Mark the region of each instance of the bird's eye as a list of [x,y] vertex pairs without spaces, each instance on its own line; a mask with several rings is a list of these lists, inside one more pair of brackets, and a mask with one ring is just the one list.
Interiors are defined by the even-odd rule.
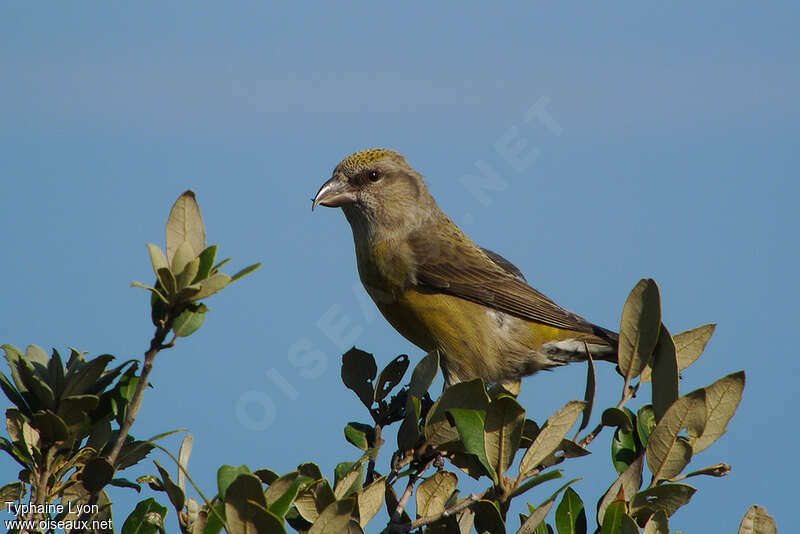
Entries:
[[381,178],[381,174],[380,172],[376,170],[371,170],[373,171],[369,171],[368,176],[369,180],[373,182],[378,182]]

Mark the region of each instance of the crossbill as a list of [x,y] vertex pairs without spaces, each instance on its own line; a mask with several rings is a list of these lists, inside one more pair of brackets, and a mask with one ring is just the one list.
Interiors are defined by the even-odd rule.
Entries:
[[587,359],[587,349],[593,358],[617,362],[618,334],[593,324],[561,307],[528,284],[519,269],[500,255],[477,245],[439,208],[419,173],[412,168],[401,154],[387,149],[371,149],[352,154],[336,166],[330,179],[322,185],[313,200],[312,210],[319,205],[341,208],[352,229],[359,275],[364,287],[388,322],[403,336],[426,352],[438,349],[444,377],[448,385],[477,378],[493,383],[509,383],[541,370]]

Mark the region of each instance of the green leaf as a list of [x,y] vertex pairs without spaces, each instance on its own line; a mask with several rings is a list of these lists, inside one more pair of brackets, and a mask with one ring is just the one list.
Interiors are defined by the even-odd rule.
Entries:
[[354,392],[368,409],[372,405],[374,397],[374,386],[373,382],[377,373],[377,367],[373,356],[354,347],[343,355],[342,360],[341,377],[345,386]]
[[193,258],[185,264],[184,268],[179,273],[176,277],[176,281],[179,292],[191,285],[196,277],[199,267],[199,258]]
[[666,514],[663,510],[659,510],[650,517],[644,527],[643,534],[669,534],[668,519]]
[[636,444],[634,434],[630,432],[622,432],[619,428],[615,430],[611,445],[611,456],[614,467],[618,474],[624,472],[628,467],[637,457]]
[[633,430],[633,423],[628,413],[621,409],[611,407],[603,411],[602,418],[602,422],[605,426],[614,427],[618,427],[622,432],[629,433]]
[[149,243],[145,246],[147,246],[149,253],[154,273],[158,276],[159,269],[165,269],[169,270],[169,263],[166,258],[162,250],[158,246],[154,244]]
[[587,522],[584,508],[584,504],[579,495],[571,488],[567,488],[561,501],[556,510],[555,524],[559,534],[586,534],[587,530]]
[[35,405],[49,409],[53,409],[55,405],[55,394],[48,384],[35,372],[32,364],[25,359],[20,359],[17,368],[21,379],[27,391],[31,393],[36,402]]
[[707,448],[726,432],[728,422],[733,416],[741,400],[745,382],[745,371],[740,371],[723,377],[704,389],[706,402],[705,427],[701,436],[690,439],[690,443],[695,454]]
[[384,399],[395,386],[400,383],[409,365],[409,359],[407,355],[403,354],[391,361],[381,372],[376,383],[374,390],[374,399],[377,403]]
[[168,512],[167,508],[159,503],[152,497],[139,502],[134,510],[126,519],[122,527],[121,534],[156,534],[163,530],[164,520]]
[[562,470],[548,470],[541,474],[533,477],[527,480],[511,493],[511,497],[515,497],[522,494],[530,489],[543,483],[554,479],[563,478]]
[[137,493],[141,493],[141,486],[138,484],[133,482],[128,479],[124,478],[113,478],[109,483],[109,485],[117,487],[133,489],[137,491]]
[[592,413],[596,389],[596,374],[593,359],[590,352],[587,359],[587,373],[585,393],[584,399],[585,405],[583,410],[581,422],[579,426],[578,433],[588,426]]
[[505,524],[503,520],[497,504],[489,500],[481,500],[472,505],[472,508],[475,513],[475,526],[478,533],[501,534],[505,534]]
[[[371,519],[375,516],[382,506],[386,487],[386,478],[382,477],[373,482],[357,494],[357,503],[359,514],[359,523],[361,527],[365,527]],[[419,489],[417,495],[419,497]]]
[[186,500],[184,491],[172,480],[167,470],[160,465],[157,460],[153,460],[153,461],[157,468],[161,477],[163,487],[175,509],[179,512],[183,509]]
[[192,251],[201,251],[206,248],[206,236],[202,217],[193,191],[187,190],[175,202],[170,212],[166,227],[166,254],[168,262],[174,265],[174,259],[182,243],[188,242]]
[[416,495],[417,513],[418,517],[424,517],[439,514],[444,511],[446,503],[452,494],[456,489],[458,482],[458,477],[453,473],[442,470],[435,473],[423,481],[417,489]]
[[553,506],[559,494],[579,479],[574,479],[563,485],[546,500],[537,507],[535,508],[528,504],[530,515],[521,526],[517,534],[526,534],[532,532],[541,525]]
[[338,464],[335,470],[335,475],[334,494],[337,499],[343,499],[361,490],[363,486],[364,478],[364,466],[363,462],[343,462]]
[[198,282],[206,279],[210,273],[216,257],[217,249],[217,245],[211,245],[203,250],[198,257],[199,261],[198,271],[193,282]]
[[484,436],[486,455],[488,461],[499,479],[511,465],[520,442],[525,418],[525,410],[513,397],[502,395],[490,403],[487,410],[484,428]]
[[172,327],[173,333],[178,337],[188,337],[200,328],[203,324],[208,307],[203,304],[194,304],[189,306],[178,315],[173,322]]
[[96,493],[103,489],[112,479],[114,474],[114,468],[104,457],[96,457],[86,463],[81,474],[81,480],[84,486],[89,493]]
[[263,468],[265,469],[259,469],[253,472],[266,486],[270,485],[280,477],[274,470]]
[[646,448],[649,437],[656,425],[655,414],[654,414],[652,405],[648,404],[639,409],[636,416],[637,435],[642,446]]
[[642,279],[636,285],[627,298],[622,314],[619,337],[619,365],[622,373],[626,379],[626,383],[640,375],[649,360],[657,341],[661,322],[660,299],[658,287],[653,279]]
[[[676,352],[678,370],[681,371],[687,368],[697,360],[704,350],[706,345],[714,332],[716,324],[707,324],[691,330],[683,332],[673,336]],[[651,374],[649,368],[642,372],[641,379],[643,383],[651,380]]]
[[28,415],[31,415],[31,410],[22,395],[8,378],[0,371],[0,386],[7,398],[23,412]]
[[[193,249],[191,243],[184,241],[179,244],[171,261],[171,267],[170,269],[177,279],[181,276],[188,266],[196,257],[196,253]],[[185,276],[185,284],[178,283],[178,289],[180,289],[189,283],[190,283],[196,273],[195,271],[190,277],[187,272]],[[199,268],[199,262],[196,268]]]
[[654,413],[658,422],[666,411],[679,397],[679,377],[674,343],[670,334],[666,327],[662,323],[659,333],[658,341],[653,352],[651,365],[653,385],[652,390],[652,401]]
[[739,527],[738,534],[777,534],[777,530],[775,520],[768,513],[765,507],[757,505],[753,505],[747,512],[741,522]]
[[59,354],[54,348],[51,357],[47,364],[48,374],[48,382],[53,390],[56,398],[59,398],[64,388],[64,367]]
[[253,272],[260,268],[263,264],[259,262],[246,267],[236,273],[232,277],[232,281],[236,281]]
[[623,519],[626,515],[625,501],[615,501],[607,507],[604,519],[600,530],[600,534],[623,534]]
[[15,482],[4,485],[0,490],[0,511],[4,510],[7,506],[8,503],[21,502],[26,493],[26,485],[22,482]]
[[448,411],[454,425],[457,429],[462,444],[463,444],[465,452],[475,456],[484,470],[494,481],[498,481],[498,477],[487,457],[486,450],[486,442],[484,438],[485,416],[484,412],[477,410],[470,410],[454,408]]
[[312,480],[316,480],[324,478],[322,473],[319,467],[316,463],[310,462],[306,462],[298,466],[298,473],[311,479]]
[[690,393],[677,400],[666,412],[653,431],[649,438],[646,453],[647,464],[655,480],[669,479],[675,477],[684,469],[691,459],[692,451],[689,440],[678,434],[686,427],[691,437],[702,435],[705,419],[705,391],[701,389]]
[[437,374],[439,367],[439,354],[437,349],[428,353],[414,368],[410,381],[408,394],[421,399],[430,387]]
[[431,408],[427,416],[424,431],[425,438],[430,446],[437,447],[458,440],[459,436],[458,430],[451,425],[447,417],[447,412],[453,408],[485,411],[488,407],[489,401],[484,382],[479,378],[471,381],[458,383],[447,388]]
[[69,440],[69,432],[66,423],[59,417],[51,412],[46,412],[40,411],[35,413],[32,418],[33,425],[45,441],[54,442],[59,442]]
[[231,533],[242,533],[281,532],[283,528],[281,520],[266,510],[266,504],[261,482],[255,475],[245,473],[239,475],[227,488],[225,500],[225,516]]
[[421,413],[421,402],[419,398],[411,395],[410,391],[406,398],[405,415],[398,432],[397,436],[398,448],[402,451],[407,451],[413,448],[417,443],[419,436],[419,420]]
[[631,501],[631,513],[640,523],[644,524],[653,514],[659,510],[663,510],[668,517],[672,516],[680,507],[688,503],[696,491],[694,487],[684,484],[663,484],[648,489],[636,494]]
[[374,446],[375,434],[375,430],[372,426],[356,422],[349,422],[344,428],[344,432],[346,440],[361,450],[366,450]]
[[642,484],[642,475],[644,458],[639,455],[609,488],[600,500],[598,504],[597,519],[598,524],[603,524],[605,513],[609,505],[618,498],[621,491],[623,500],[629,500],[638,492]]
[[354,498],[336,501],[325,508],[317,520],[309,530],[307,534],[341,534],[346,528],[350,520],[350,518],[356,506],[356,502]]
[[576,421],[585,406],[583,401],[571,401],[550,417],[522,458],[519,469],[520,474],[524,475],[542,462],[548,456],[555,451]]
[[166,268],[162,268],[158,270],[157,276],[160,287],[162,287],[169,301],[177,292],[177,282],[174,275],[170,269]]
[[68,372],[66,376],[66,385],[62,394],[62,398],[90,393],[97,393],[93,388],[101,377],[106,367],[115,357],[106,353],[91,360],[77,371],[76,373]]
[[302,518],[310,523],[314,523],[325,508],[336,500],[332,489],[328,481],[323,477],[303,488],[295,499],[294,504]]
[[305,476],[300,475],[296,470],[281,477],[271,484],[264,493],[267,509],[281,519],[286,514],[303,485],[313,481],[313,479]]
[[245,465],[237,466],[223,465],[218,469],[217,476],[218,492],[221,499],[225,501],[227,489],[241,474],[249,474],[250,472],[249,468]]
[[200,291],[190,297],[191,301],[196,301],[204,299],[219,292],[232,282],[231,277],[223,273],[217,273],[210,276],[210,277],[199,283],[201,288]]

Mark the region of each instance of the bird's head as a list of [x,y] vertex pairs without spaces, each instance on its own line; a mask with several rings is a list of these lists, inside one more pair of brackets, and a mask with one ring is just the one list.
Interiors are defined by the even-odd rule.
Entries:
[[405,227],[417,220],[422,214],[429,213],[435,204],[420,174],[413,169],[401,154],[387,149],[369,149],[352,154],[339,163],[334,170],[330,179],[323,184],[313,199],[312,210],[319,205],[330,207],[341,207],[352,227],[367,225],[372,229],[394,225]]

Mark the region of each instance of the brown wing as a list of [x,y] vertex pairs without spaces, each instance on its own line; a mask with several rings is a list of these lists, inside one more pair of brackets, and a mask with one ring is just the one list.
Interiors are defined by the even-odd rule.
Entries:
[[579,316],[560,307],[550,299],[515,276],[518,271],[511,263],[495,253],[488,253],[467,239],[459,229],[453,229],[448,234],[449,239],[430,240],[425,233],[412,234],[408,242],[415,259],[416,268],[415,279],[419,286],[442,291],[521,318],[561,328],[582,332],[595,333],[596,327]]

